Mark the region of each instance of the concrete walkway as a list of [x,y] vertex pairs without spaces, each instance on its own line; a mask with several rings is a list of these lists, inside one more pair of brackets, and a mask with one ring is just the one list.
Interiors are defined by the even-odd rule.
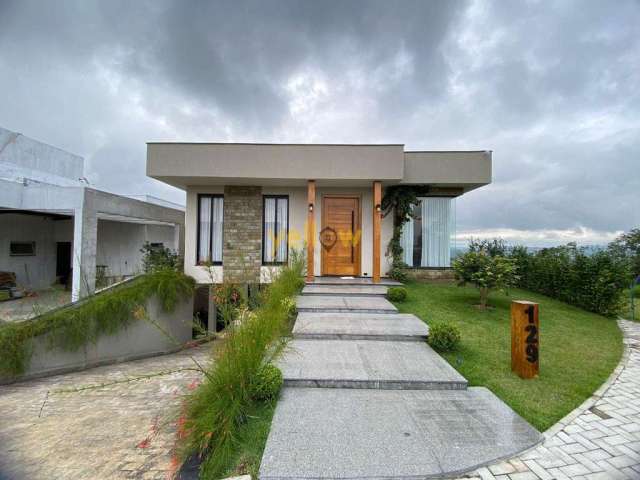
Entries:
[[470,477],[485,480],[579,480],[640,479],[640,322],[620,320],[619,325],[624,334],[625,351],[622,361],[605,384],[589,399],[546,432],[544,443],[526,454],[479,470]]
[[27,480],[166,479],[170,470],[171,452],[175,439],[174,421],[184,394],[194,388],[202,376],[194,367],[191,356],[204,365],[211,359],[211,350],[218,344],[215,342],[173,354],[95,368],[83,371],[7,385],[0,386],[0,480]]
[[440,478],[464,473],[531,448],[540,441],[541,435],[485,388],[467,388],[467,381],[423,341],[428,333],[426,325],[414,316],[398,313],[394,306],[381,296],[385,287],[367,285],[359,279],[351,284],[345,278],[339,282],[323,281],[322,288],[307,286],[298,300],[299,317],[294,328],[294,341],[281,363],[285,386],[276,410],[260,469],[261,480]]

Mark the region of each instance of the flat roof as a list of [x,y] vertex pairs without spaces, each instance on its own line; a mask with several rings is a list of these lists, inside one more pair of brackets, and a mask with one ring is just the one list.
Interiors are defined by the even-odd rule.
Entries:
[[282,146],[335,146],[339,147],[346,146],[364,146],[373,147],[378,146],[382,147],[389,146],[404,146],[404,144],[398,143],[288,143],[266,142],[188,142],[178,141],[180,142],[172,141],[151,141],[145,143],[148,145],[154,144],[199,145],[259,145]]

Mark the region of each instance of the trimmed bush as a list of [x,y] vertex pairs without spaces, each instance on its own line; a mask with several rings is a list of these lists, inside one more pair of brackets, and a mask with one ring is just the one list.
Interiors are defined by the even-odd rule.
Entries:
[[283,375],[279,368],[269,362],[268,364],[263,365],[257,373],[250,386],[250,395],[253,400],[258,401],[271,401],[277,398],[283,383]]
[[628,261],[608,249],[591,254],[583,248],[578,248],[574,243],[563,246],[543,249],[532,254],[525,247],[516,247],[511,250],[510,257],[516,261],[519,277],[518,286],[528,290],[535,291],[564,302],[604,316],[615,316],[620,312],[625,302],[624,291],[628,287],[629,269]]
[[443,352],[449,352],[457,349],[461,338],[460,330],[453,324],[445,322],[435,322],[429,325],[429,329],[428,344],[438,351]]
[[389,287],[386,295],[388,300],[395,302],[404,302],[407,298],[407,290],[403,287]]

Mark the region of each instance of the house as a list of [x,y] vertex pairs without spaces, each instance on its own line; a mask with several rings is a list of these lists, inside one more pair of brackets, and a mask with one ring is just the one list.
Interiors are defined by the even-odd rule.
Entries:
[[141,267],[141,248],[145,242],[182,252],[184,223],[184,212],[180,206],[149,198],[145,201],[113,194],[91,187],[84,178],[84,161],[81,157],[0,127],[0,269],[6,282],[10,278],[19,287],[33,291],[46,289],[56,282],[71,285],[71,299],[76,300],[94,291],[97,277],[99,282],[108,283],[139,273]]
[[418,208],[416,220],[408,223],[402,235],[406,263],[413,267],[437,272],[450,267],[452,239],[455,233],[455,199],[467,192],[491,182],[491,151],[405,152],[403,145],[261,144],[229,143],[149,143],[147,149],[147,175],[187,192],[187,204],[185,222],[185,272],[202,284],[223,282],[268,283],[272,271],[287,262],[292,249],[304,249],[307,257],[307,280],[329,275],[368,277],[376,283],[389,272],[391,259],[384,254],[393,233],[392,215],[381,217],[381,200],[385,188],[392,185],[428,185],[428,191]]

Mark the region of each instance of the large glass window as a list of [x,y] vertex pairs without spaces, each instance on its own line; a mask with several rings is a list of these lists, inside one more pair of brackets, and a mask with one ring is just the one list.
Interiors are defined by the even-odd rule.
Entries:
[[263,225],[263,264],[285,264],[288,260],[288,211],[289,201],[287,196],[264,196],[264,202]]
[[218,265],[222,264],[223,218],[223,214],[224,200],[222,195],[216,195],[202,194],[198,196],[198,212],[197,263],[200,265],[209,263]]
[[414,210],[413,218],[404,224],[401,239],[404,261],[407,265],[417,267],[451,267],[451,253],[455,236],[455,199],[444,197],[424,197]]

